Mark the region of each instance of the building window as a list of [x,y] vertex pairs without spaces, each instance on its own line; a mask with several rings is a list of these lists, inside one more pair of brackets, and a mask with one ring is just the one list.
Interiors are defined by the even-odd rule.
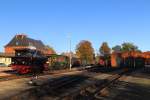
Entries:
[[29,42],[29,46],[32,46],[32,44],[33,43]]
[[16,42],[17,47],[19,44],[19,42]]

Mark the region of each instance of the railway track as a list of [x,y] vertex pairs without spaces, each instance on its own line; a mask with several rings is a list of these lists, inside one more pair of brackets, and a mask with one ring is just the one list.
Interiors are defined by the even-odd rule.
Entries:
[[66,92],[68,88],[69,89],[73,87],[78,84],[81,84],[79,83],[87,79],[89,77],[87,77],[80,75],[70,75],[68,76],[64,76],[58,79],[54,79],[53,81],[46,84],[44,84],[41,86],[40,87],[40,91],[43,90],[44,92],[46,87],[48,90],[46,94],[53,96],[51,97],[56,97],[56,98],[60,96],[60,94],[62,94]]
[[5,81],[7,81],[15,79],[28,78],[33,76],[31,75],[20,75],[22,76],[18,75],[10,75],[8,76],[1,76],[0,78],[0,82]]
[[[72,91],[73,92],[67,91],[70,90],[74,90],[74,87],[78,87],[81,88],[81,89],[79,90],[84,90],[86,87],[83,85],[83,88],[80,87],[80,83],[82,84],[82,83],[85,84],[83,81],[85,80],[86,79],[87,80],[92,77],[89,76],[97,75],[95,76],[103,74],[101,72],[99,73],[90,72],[88,71],[92,69],[90,68],[91,69],[87,68],[82,68],[84,69],[76,69],[77,73],[75,72],[76,74],[72,74],[74,75],[72,76],[70,76],[70,74],[66,74],[66,71],[62,71],[62,76],[61,74],[60,76],[61,73],[55,73],[49,72],[52,74],[57,77],[51,78],[51,79],[46,81],[46,80],[42,82],[42,80],[36,81],[39,85],[38,85],[32,89],[31,90],[25,89],[25,91],[23,93],[31,91],[40,90],[38,93],[40,94],[40,92],[42,89],[43,87],[43,91],[45,90],[49,92],[47,94],[53,95],[60,94],[55,97],[64,97],[68,94],[65,93],[73,93],[71,92],[76,93]],[[17,76],[19,77],[15,77],[15,79],[21,78],[32,77],[30,76]],[[9,80],[14,79],[13,75]],[[74,73],[73,71],[76,71],[74,70],[73,69],[71,73],[73,72]],[[49,74],[47,71],[46,75]],[[75,75],[79,75],[77,76],[73,76]],[[93,84],[93,83],[89,85],[89,86]],[[97,83],[99,82],[94,81]],[[76,91],[79,92],[80,94],[80,91]],[[34,93],[29,93],[31,94],[35,93],[33,92]],[[22,92],[19,93],[22,94]],[[91,68],[94,69],[96,68]],[[3,81],[2,79],[1,81]],[[89,75],[90,74],[92,75]]]
[[115,75],[110,77],[107,81],[106,84],[103,85],[99,87],[98,88],[94,93],[94,98],[98,99],[96,100],[101,100],[103,96],[104,97],[107,97],[109,94],[108,88],[112,85],[117,83],[121,77],[125,77],[125,75],[131,74],[133,71],[133,69],[128,69],[127,71],[127,69],[123,71],[118,74]]
[[[55,71],[57,70],[53,71],[43,71],[45,72],[38,75],[40,77],[41,76],[48,75],[52,74],[50,75],[55,75],[68,72],[78,71],[82,71],[90,69],[90,67],[81,67],[83,68],[78,68],[71,70],[67,69],[69,70],[65,70]],[[34,76],[31,74],[20,75],[18,74],[11,74],[13,75],[5,76],[1,76],[0,78],[0,82],[5,81],[13,80],[16,79],[27,78],[31,78]]]
[[[32,88],[26,90],[21,92],[22,93],[17,94],[14,96],[12,96],[6,99],[7,100],[13,100],[17,98],[17,100],[19,100],[23,97],[27,97],[28,100],[30,100],[32,97],[32,100],[43,100],[42,96],[43,97],[44,97],[48,95],[51,99],[49,100],[53,100],[58,99],[59,95],[62,94],[68,89],[75,86],[76,84],[80,84],[81,81],[82,83],[82,81],[87,79],[89,77],[87,77],[80,75],[68,75],[64,76],[57,78],[54,79],[49,81],[49,82],[43,84]],[[48,100],[50,99],[46,99],[44,100]]]
[[[15,79],[28,78],[32,78],[34,76],[32,74],[20,75],[15,74],[13,75],[5,76],[1,76],[0,78],[0,82],[5,81],[14,80]],[[70,72],[72,71],[61,72],[53,73],[51,70],[50,72],[46,72],[42,74],[37,75],[40,76],[38,77],[51,74],[52,75],[60,73],[60,74],[63,73]]]
[[[25,91],[21,92],[20,93],[15,96],[17,96],[22,97],[20,96],[26,95],[26,97],[31,98],[36,98],[32,100],[35,100],[40,98],[40,100],[47,100],[41,98],[43,97],[48,97],[49,99],[56,100],[88,100],[94,100],[98,98],[100,91],[107,87],[112,83],[119,79],[120,77],[126,73],[126,71],[122,70],[118,71],[117,69],[111,76],[103,80],[93,80],[90,78],[92,77],[85,76],[81,73],[76,75],[63,75],[50,80],[49,80],[43,84],[37,86],[30,89],[26,89]],[[86,82],[86,83],[83,81],[90,81],[88,80],[92,80],[93,81],[91,82]],[[17,98],[14,96],[10,98]],[[88,71],[84,69],[84,71],[88,72],[89,70]],[[98,73],[101,74],[103,73]]]
[[[95,94],[98,94],[103,88],[107,87],[107,86],[115,81],[123,75],[123,74],[127,72],[123,70],[119,70],[121,71],[116,71],[116,74],[115,74],[108,78],[100,81],[96,81],[88,84],[83,83],[84,85],[80,85],[80,83],[83,84],[81,83],[85,80],[90,80],[90,77],[84,77],[81,75],[69,76],[65,76],[59,79],[54,80],[45,84],[44,84],[37,89],[36,89],[31,93],[29,93],[35,96],[33,97],[39,97],[40,94],[40,97],[46,97],[44,96],[49,95],[47,96],[52,98],[50,99],[57,100],[88,100],[95,100],[96,96]],[[91,96],[85,99],[80,99],[85,96],[86,95]],[[95,90],[91,92],[91,90],[92,89]],[[39,94],[34,94],[37,93]],[[90,87],[91,89],[89,89]],[[41,100],[43,100],[42,98]],[[39,90],[41,91],[38,91]],[[69,90],[71,91],[68,91]]]
[[102,81],[96,81],[92,83],[87,84],[83,86],[80,88],[76,89],[76,90],[61,96],[60,97],[60,98],[56,100],[80,100],[78,99],[83,100],[93,100],[100,99],[100,95],[106,94],[104,93],[106,88],[110,85],[117,81],[121,76],[122,78],[122,74],[123,75],[129,72],[130,71],[124,70],[120,71],[121,72],[117,71],[115,72],[117,73],[111,76],[106,79],[105,79]]

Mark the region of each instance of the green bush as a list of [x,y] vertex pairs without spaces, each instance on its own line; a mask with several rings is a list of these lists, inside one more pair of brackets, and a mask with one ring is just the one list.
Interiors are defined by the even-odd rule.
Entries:
[[55,70],[63,69],[67,68],[67,62],[56,62],[50,67]]

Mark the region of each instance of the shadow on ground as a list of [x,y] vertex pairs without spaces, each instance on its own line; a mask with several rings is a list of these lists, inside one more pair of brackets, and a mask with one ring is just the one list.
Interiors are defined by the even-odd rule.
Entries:
[[[150,84],[149,86],[147,85],[142,85],[133,83],[123,82],[118,82],[116,85],[111,88],[111,92],[114,93],[115,93],[116,90],[117,94],[114,98],[111,99],[113,100],[149,100],[150,96]],[[112,98],[108,98],[110,99]]]

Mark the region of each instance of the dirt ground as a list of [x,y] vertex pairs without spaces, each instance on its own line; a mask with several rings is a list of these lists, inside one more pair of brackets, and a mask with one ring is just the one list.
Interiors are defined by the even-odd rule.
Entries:
[[99,99],[104,100],[149,100],[150,96],[150,67],[147,67],[145,68],[135,72],[134,74],[133,72],[133,74],[122,77],[122,79],[119,79],[121,80],[113,84],[107,89],[108,95],[103,97],[104,96],[99,96]]
[[0,67],[0,77],[3,76],[11,75],[12,74],[8,72],[13,70],[12,69],[11,67]]

